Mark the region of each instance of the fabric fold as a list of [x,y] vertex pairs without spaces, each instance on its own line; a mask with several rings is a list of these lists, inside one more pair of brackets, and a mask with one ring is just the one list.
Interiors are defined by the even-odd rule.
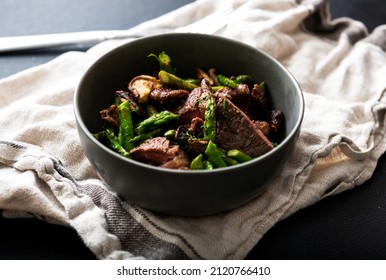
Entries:
[[[87,246],[99,259],[242,259],[275,224],[301,209],[317,202],[325,197],[345,191],[361,184],[370,178],[380,157],[386,149],[385,133],[386,93],[386,55],[385,26],[378,27],[370,35],[362,23],[347,18],[331,20],[327,1],[251,0],[247,1],[229,1],[234,10],[226,27],[215,34],[244,42],[264,51],[282,63],[293,75],[303,89],[306,107],[305,115],[296,149],[280,175],[262,195],[243,206],[228,212],[206,217],[188,218],[160,215],[123,201],[102,182],[84,155],[77,135],[72,104],[74,91],[81,76],[94,61],[111,49],[129,40],[103,42],[86,52],[68,52],[45,64],[32,68],[0,81],[0,108],[7,117],[0,120],[0,208],[4,217],[33,216],[74,228]],[[136,32],[151,34],[168,32],[182,25],[187,25],[218,10],[224,2],[217,0],[198,0],[177,10],[133,28]]]

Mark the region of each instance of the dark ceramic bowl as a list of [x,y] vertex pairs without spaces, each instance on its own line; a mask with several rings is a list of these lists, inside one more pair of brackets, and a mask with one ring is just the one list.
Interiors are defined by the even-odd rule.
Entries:
[[[277,61],[253,47],[221,37],[196,34],[165,34],[156,36],[147,37],[130,42],[107,53],[93,64],[84,75],[76,91],[74,103],[76,120],[81,143],[90,162],[108,186],[126,200],[147,209],[166,214],[184,216],[197,216],[213,214],[232,209],[242,205],[261,194],[280,173],[294,149],[298,136],[303,116],[304,108],[303,96],[300,88],[293,76]],[[215,67],[225,75],[244,73],[250,74],[256,81],[264,81],[269,89],[274,109],[283,110],[285,117],[285,136],[279,145],[273,150],[251,161],[236,166],[210,170],[173,170],[147,165],[124,157],[106,147],[95,139],[91,134],[100,131],[102,123],[98,112],[113,103],[113,92],[137,75],[146,73],[151,74],[154,67],[154,60],[146,58],[149,53],[160,53],[164,51],[170,55],[181,76],[192,76],[195,68],[200,67],[204,69]]]

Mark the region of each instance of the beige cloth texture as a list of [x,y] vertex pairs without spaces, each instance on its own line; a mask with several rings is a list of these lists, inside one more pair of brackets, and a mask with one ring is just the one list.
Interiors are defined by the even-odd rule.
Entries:
[[239,1],[198,0],[165,15],[137,26],[132,30],[152,34],[161,33],[191,23],[220,9],[225,3],[233,5],[234,12],[229,16],[227,25],[215,34],[244,42],[264,51],[278,60],[294,75],[304,92],[306,108],[300,135],[295,151],[281,174],[262,195],[243,206],[229,212],[206,217],[186,218],[156,214],[123,201],[101,181],[84,155],[78,138],[73,111],[73,99],[75,88],[86,69],[104,53],[126,41],[110,41],[102,43],[85,52],[68,52],[47,63],[21,72],[0,81],[0,108],[3,117],[0,121],[0,208],[4,217],[35,217],[74,228],[96,257],[102,259],[126,259],[137,258],[160,259],[243,259],[269,229],[298,210],[313,204],[324,198],[358,186],[370,178],[380,157],[386,149],[385,131],[386,92],[386,45],[385,40],[386,26],[380,26],[370,35],[362,23],[347,18],[331,21],[326,1],[255,0]]

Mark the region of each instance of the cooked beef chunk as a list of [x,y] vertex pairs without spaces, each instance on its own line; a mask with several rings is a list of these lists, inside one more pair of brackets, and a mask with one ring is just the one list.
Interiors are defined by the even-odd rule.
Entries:
[[249,97],[250,93],[250,90],[247,84],[238,84],[235,90],[235,94],[237,98]]
[[215,94],[215,96],[225,96],[233,102],[236,100],[246,98],[250,98],[250,91],[248,85],[244,84],[238,84],[235,90],[229,87],[224,87],[219,89]]
[[132,99],[131,97],[131,93],[127,91],[122,90],[119,90],[115,91],[115,96],[120,98],[122,103],[123,102],[126,100],[128,100]]
[[250,92],[248,85],[244,84],[239,84],[236,89],[234,89],[227,87],[222,88],[218,90],[215,94],[216,97],[222,96],[226,97],[230,100],[248,116],[251,120],[257,120],[259,115],[258,108],[255,104],[255,101]]
[[203,79],[200,87],[193,89],[186,100],[180,105],[176,112],[179,116],[179,122],[183,124],[189,124],[193,118],[198,117],[204,119],[205,110],[206,106],[206,97],[212,94],[211,88],[207,81]]
[[259,115],[265,117],[267,114],[270,108],[270,102],[268,96],[268,95],[264,89],[258,84],[255,84],[251,92],[251,96],[253,100],[255,105],[257,108],[259,112]]
[[280,138],[280,132],[284,130],[282,128],[284,124],[284,115],[282,111],[278,110],[272,110],[268,112],[268,121],[270,128],[271,133],[271,137],[276,141],[279,136]]
[[226,97],[231,100],[232,100],[234,95],[235,95],[235,91],[232,88],[228,87],[224,87],[222,88],[221,88],[214,93],[214,96],[218,98],[219,97],[221,96]]
[[212,92],[211,85],[204,79],[203,79],[200,84],[200,88],[207,94],[212,94]]
[[137,147],[131,150],[130,153],[131,157],[135,160],[153,165],[176,169],[183,169],[188,168],[189,164],[189,159],[185,152],[176,145],[172,145],[168,139],[164,137],[156,137],[147,140]]
[[99,112],[100,116],[102,119],[104,121],[110,126],[117,128],[119,127],[119,120],[117,107],[116,105],[112,105],[105,109],[104,109]]
[[170,103],[168,102],[178,101],[183,98],[186,98],[189,94],[190,92],[186,90],[182,89],[175,89],[161,88],[157,88],[150,92],[149,100],[154,100],[160,103],[161,104]]
[[259,121],[257,120],[252,122],[256,125],[257,128],[261,130],[266,137],[270,137],[270,124],[268,122],[264,121]]
[[260,113],[258,109],[255,105],[253,101],[251,100],[250,95],[249,97],[241,98],[239,98],[232,100],[233,104],[239,108],[242,111],[252,120],[257,120],[261,118]]
[[276,133],[281,130],[281,127],[283,123],[284,119],[284,114],[279,110],[271,110],[268,114],[268,119],[271,129]]
[[273,148],[272,144],[262,132],[251,120],[248,116],[237,107],[227,98],[221,95],[217,100],[217,112],[216,110],[217,123],[216,143],[225,150],[238,149],[252,157],[257,157],[269,151]]
[[192,119],[189,128],[188,126],[189,133],[196,136],[202,131],[202,127],[204,123],[204,121],[203,119],[199,117],[196,117]]
[[189,161],[187,157],[185,156],[177,156],[175,157],[161,165],[160,166],[160,167],[172,169],[188,169],[189,165]]
[[199,139],[194,139],[192,138],[188,140],[188,145],[190,149],[193,154],[197,154],[197,155],[201,153],[205,152],[206,147],[207,149],[208,142],[207,140]]
[[186,100],[179,107],[176,112],[179,116],[179,122],[184,124],[189,123],[191,119],[195,117],[199,117],[203,118],[204,117],[205,107],[199,102],[202,94],[202,90],[199,88],[197,88],[192,91],[191,92]]

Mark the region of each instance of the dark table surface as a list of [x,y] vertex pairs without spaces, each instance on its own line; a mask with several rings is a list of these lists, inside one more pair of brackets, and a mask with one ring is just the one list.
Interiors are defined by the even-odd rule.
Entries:
[[[386,156],[382,155],[373,177],[362,185],[340,194],[323,200],[305,209],[301,210],[273,227],[250,253],[247,259],[386,259]],[[125,29],[179,7],[193,1],[185,0],[164,0],[160,1],[148,0],[116,0],[112,1],[102,0],[41,0],[27,1],[1,0],[0,5],[0,36],[22,35],[108,29]],[[61,226],[49,224],[35,219],[0,219],[0,259],[95,259],[94,255],[84,245],[74,230]],[[359,20],[366,24],[370,32],[377,26],[386,23],[386,11],[383,0],[330,0],[331,13],[333,18],[345,16]],[[63,48],[41,51],[30,51],[0,54],[0,79],[36,65],[49,61],[67,50]]]

